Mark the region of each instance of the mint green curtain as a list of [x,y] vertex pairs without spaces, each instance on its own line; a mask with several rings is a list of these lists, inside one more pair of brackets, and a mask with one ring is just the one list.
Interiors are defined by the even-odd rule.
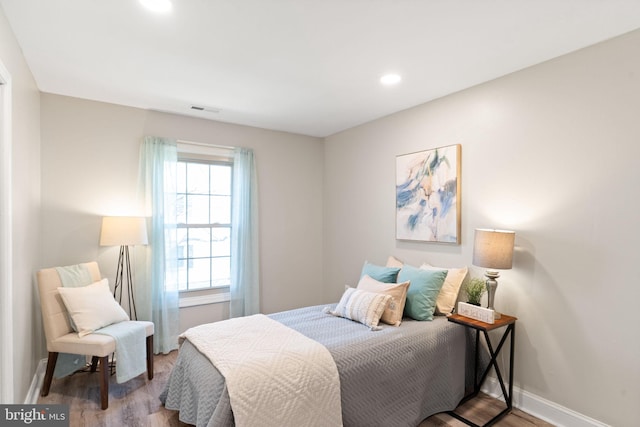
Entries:
[[257,180],[253,150],[242,148],[235,148],[234,153],[231,232],[232,252],[231,260],[230,317],[240,317],[260,313],[259,271],[258,252],[258,213]]
[[179,320],[179,299],[177,275],[176,210],[176,178],[177,150],[176,141],[171,139],[146,136],[142,144],[140,154],[140,183],[147,214],[150,218],[149,245],[147,249],[146,280],[139,284],[140,295],[138,299],[143,318],[153,321],[155,326],[154,345],[154,353],[166,353],[178,348]]

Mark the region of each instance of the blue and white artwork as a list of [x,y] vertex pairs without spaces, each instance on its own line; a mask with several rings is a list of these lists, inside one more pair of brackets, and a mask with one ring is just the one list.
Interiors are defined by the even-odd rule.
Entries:
[[460,244],[460,153],[461,145],[452,145],[409,154],[396,156],[396,239]]

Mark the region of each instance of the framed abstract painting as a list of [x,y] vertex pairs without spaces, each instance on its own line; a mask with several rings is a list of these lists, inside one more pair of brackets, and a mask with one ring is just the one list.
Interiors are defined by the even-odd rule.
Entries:
[[400,240],[409,240],[444,243],[460,244],[461,225],[460,212],[461,199],[460,195],[461,145],[451,145],[403,155],[396,156],[396,238]]

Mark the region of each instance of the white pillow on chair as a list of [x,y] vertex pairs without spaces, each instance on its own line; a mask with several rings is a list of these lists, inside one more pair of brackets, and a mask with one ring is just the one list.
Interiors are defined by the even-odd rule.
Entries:
[[58,290],[70,316],[73,321],[74,327],[80,337],[90,334],[96,330],[114,323],[130,320],[127,314],[115,300],[110,290],[107,279],[106,278],[89,285],[81,287],[58,287]]

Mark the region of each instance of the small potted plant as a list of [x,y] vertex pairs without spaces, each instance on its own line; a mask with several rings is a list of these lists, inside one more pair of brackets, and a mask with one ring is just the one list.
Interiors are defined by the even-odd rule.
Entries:
[[468,303],[473,305],[480,306],[480,302],[483,295],[486,291],[485,281],[479,278],[471,278],[465,287],[465,291],[467,295],[468,299]]

